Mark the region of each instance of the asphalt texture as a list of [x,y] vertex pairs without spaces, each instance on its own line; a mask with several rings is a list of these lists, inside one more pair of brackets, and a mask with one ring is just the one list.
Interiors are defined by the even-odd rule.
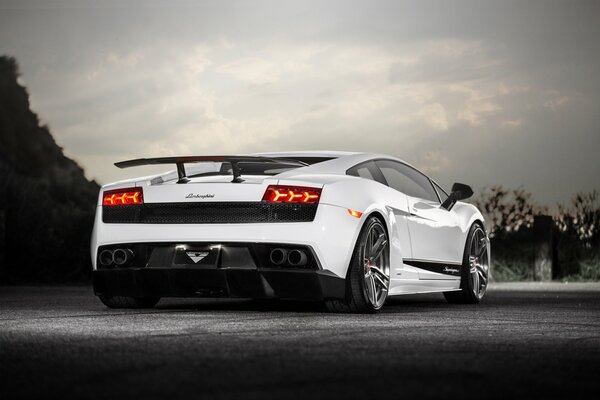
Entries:
[[316,399],[320,398],[371,399],[381,396],[388,398],[574,398],[586,395],[596,397],[600,390],[600,285],[501,285],[490,289],[480,305],[450,305],[439,294],[406,296],[389,300],[382,312],[374,315],[339,315],[327,313],[319,304],[287,302],[262,302],[246,300],[164,299],[155,309],[131,311],[106,309],[93,295],[89,287],[0,287],[0,398],[151,399],[155,398],[218,399]]

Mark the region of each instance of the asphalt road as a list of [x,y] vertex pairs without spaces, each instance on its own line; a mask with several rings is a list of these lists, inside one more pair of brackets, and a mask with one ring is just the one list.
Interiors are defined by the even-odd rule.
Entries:
[[0,287],[0,398],[82,398],[106,399],[121,398],[213,398],[217,399],[346,398],[373,399],[377,396],[397,398],[560,398],[599,394],[600,388],[600,285],[504,285],[490,290],[482,304],[476,306],[448,305],[440,295],[420,295],[391,300],[380,314],[372,315],[330,315],[316,304],[258,302],[235,300],[162,300],[155,310],[117,311],[104,308],[86,287]]

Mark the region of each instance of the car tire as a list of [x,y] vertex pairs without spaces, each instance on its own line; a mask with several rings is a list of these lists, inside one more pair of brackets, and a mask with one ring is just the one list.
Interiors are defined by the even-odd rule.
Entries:
[[459,291],[444,292],[444,296],[449,303],[464,304],[476,304],[481,301],[486,291],[489,277],[489,257],[487,247],[487,236],[483,226],[479,223],[474,223],[471,227],[468,234],[463,257],[463,262],[461,270],[461,282]]
[[[378,311],[383,305],[387,297],[387,292],[389,285],[389,248],[387,232],[382,222],[377,217],[370,217],[365,223],[358,238],[349,267],[346,278],[346,299],[331,299],[324,301],[328,311],[339,313],[373,313]],[[374,282],[367,288],[372,280]]]
[[158,297],[145,297],[141,298],[137,297],[115,296],[111,296],[99,295],[98,297],[104,305],[110,308],[124,308],[133,309],[152,308],[159,302],[160,298]]

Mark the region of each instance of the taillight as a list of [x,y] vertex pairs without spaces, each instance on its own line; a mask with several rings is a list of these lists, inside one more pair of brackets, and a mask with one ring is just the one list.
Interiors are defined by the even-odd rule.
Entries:
[[106,191],[103,194],[103,206],[116,206],[122,205],[143,204],[143,188],[124,188],[121,189]]
[[293,186],[273,185],[269,185],[266,190],[262,200],[269,202],[301,203],[305,203],[309,204],[314,203],[318,203],[321,195],[321,189],[317,188]]

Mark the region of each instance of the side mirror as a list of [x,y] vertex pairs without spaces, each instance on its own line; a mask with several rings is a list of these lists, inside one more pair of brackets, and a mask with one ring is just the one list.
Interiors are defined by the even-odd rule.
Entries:
[[459,183],[454,183],[452,187],[452,191],[448,197],[441,205],[441,207],[446,209],[449,211],[451,210],[457,201],[466,199],[471,197],[474,193],[471,187],[465,184]]

